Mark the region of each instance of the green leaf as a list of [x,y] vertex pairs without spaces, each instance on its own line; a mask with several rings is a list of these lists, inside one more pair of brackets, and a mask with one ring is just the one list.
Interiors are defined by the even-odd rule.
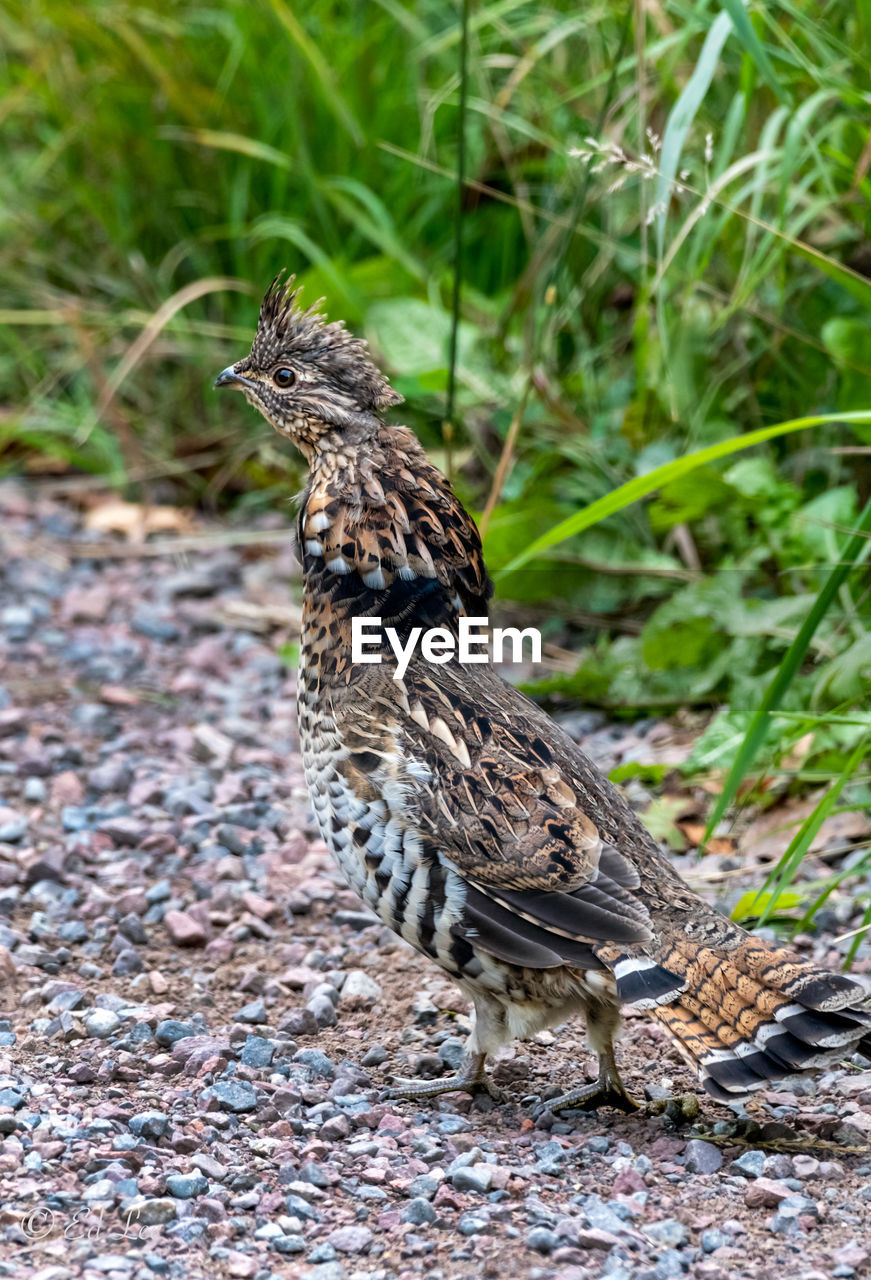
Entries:
[[662,764],[645,763],[634,761],[614,767],[608,774],[609,780],[618,785],[634,779],[656,786],[662,785],[666,771],[666,766]]
[[676,818],[686,807],[686,798],[665,795],[655,799],[647,809],[639,815],[648,832],[657,840],[667,843],[673,850],[680,852],[687,848],[687,839],[676,823]]
[[777,894],[767,893],[751,890],[743,894],[732,910],[730,918],[740,924],[757,919],[764,913],[768,919],[774,914],[792,911],[801,906],[802,897],[794,891],[784,891]]
[[294,669],[299,665],[300,648],[298,643],[288,642],[278,646],[277,655],[284,665]]

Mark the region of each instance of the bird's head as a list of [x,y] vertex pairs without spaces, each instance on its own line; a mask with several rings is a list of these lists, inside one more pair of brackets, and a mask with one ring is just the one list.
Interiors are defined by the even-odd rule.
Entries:
[[280,275],[273,280],[262,303],[256,334],[249,355],[220,372],[214,386],[239,388],[277,431],[292,440],[309,459],[318,449],[321,439],[342,432],[360,440],[377,428],[384,410],[403,401],[369,357],[366,343],[348,333],[341,322],[328,323],[316,310],[318,303],[306,310],[296,305],[299,291],[293,288],[294,276],[283,282]]

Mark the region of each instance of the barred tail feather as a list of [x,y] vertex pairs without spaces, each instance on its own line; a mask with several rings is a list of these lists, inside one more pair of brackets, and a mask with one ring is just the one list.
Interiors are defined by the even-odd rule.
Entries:
[[866,994],[862,986],[846,976],[817,968],[788,951],[750,936],[733,949],[694,948],[680,939],[659,960],[661,967],[684,976],[685,986],[672,1003],[652,1008],[653,1015],[664,1025],[710,1095],[721,1101],[735,1101],[768,1084],[808,1070],[825,1067],[871,1045],[871,1010],[863,1006]]

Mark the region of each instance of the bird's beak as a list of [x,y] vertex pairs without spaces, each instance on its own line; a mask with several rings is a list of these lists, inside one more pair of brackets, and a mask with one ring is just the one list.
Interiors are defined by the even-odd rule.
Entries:
[[235,366],[228,366],[218,375],[213,384],[215,388],[219,388],[228,386],[240,388],[247,387],[254,387],[255,385],[252,381],[238,374],[235,370]]

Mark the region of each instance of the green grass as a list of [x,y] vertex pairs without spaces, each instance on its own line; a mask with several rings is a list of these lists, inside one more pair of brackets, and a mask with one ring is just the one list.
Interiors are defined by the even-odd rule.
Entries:
[[[434,452],[448,443],[462,496],[487,515],[486,551],[500,575],[500,594],[579,649],[578,671],[539,687],[542,695],[579,698],[627,715],[690,706],[717,713],[692,755],[693,775],[733,773],[726,799],[748,794],[754,770],[784,775],[779,795],[828,778],[845,803],[868,787],[867,763],[854,762],[871,690],[871,606],[862,567],[836,568],[871,491],[871,169],[865,93],[871,49],[871,0],[665,1],[634,26],[642,6],[501,1],[469,3],[467,76],[461,84],[462,4],[439,0],[378,0],[359,6],[263,0],[227,3],[9,0],[0,15],[0,109],[6,147],[0,179],[4,292],[0,337],[0,470],[30,469],[45,460],[103,474],[139,492],[137,476],[168,477],[179,500],[257,509],[299,486],[299,466],[242,404],[211,395],[213,374],[247,348],[261,290],[283,264],[370,341],[407,400],[406,418]],[[794,740],[812,730],[815,744],[795,775],[783,766]],[[465,97],[465,176],[455,222],[461,88]]]

